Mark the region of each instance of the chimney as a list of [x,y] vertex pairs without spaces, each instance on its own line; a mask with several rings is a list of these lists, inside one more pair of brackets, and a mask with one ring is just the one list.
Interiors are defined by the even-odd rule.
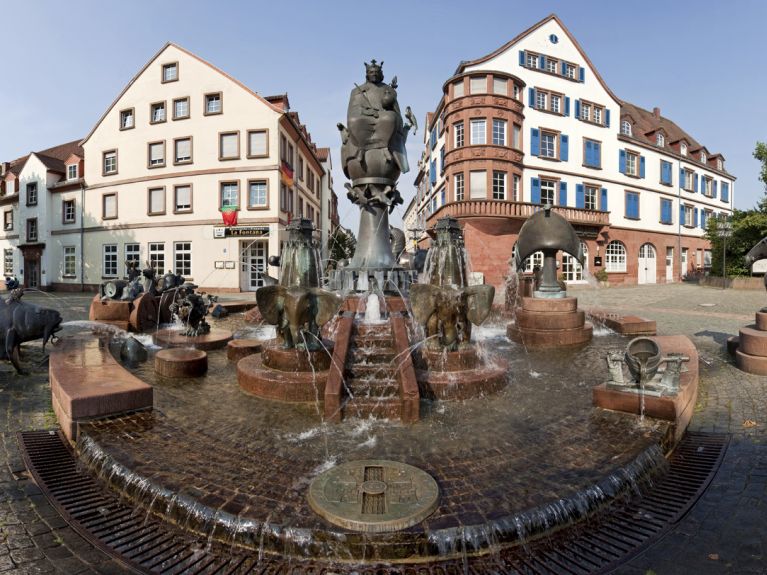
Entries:
[[654,107],[653,109],[653,113],[656,119],[660,119],[660,108],[658,107]]
[[0,166],[0,175],[4,175],[9,171],[10,167],[10,163],[8,162],[3,162]]

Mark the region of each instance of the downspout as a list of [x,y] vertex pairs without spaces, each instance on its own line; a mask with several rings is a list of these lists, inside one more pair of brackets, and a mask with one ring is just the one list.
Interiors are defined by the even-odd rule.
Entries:
[[[679,264],[679,281],[682,282],[682,251],[681,242],[682,208],[681,192],[682,186],[681,178],[678,187],[678,207],[677,211],[678,219],[678,252],[677,257]],[[678,160],[677,173],[681,175],[681,161]]]
[[80,186],[81,196],[80,209],[81,207],[80,220],[80,249],[81,261],[80,268],[81,288],[81,292],[85,292],[84,271],[84,188],[84,182],[81,182]]

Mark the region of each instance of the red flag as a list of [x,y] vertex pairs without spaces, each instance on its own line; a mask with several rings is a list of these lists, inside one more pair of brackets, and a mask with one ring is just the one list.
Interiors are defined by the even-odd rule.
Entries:
[[281,180],[283,184],[289,187],[293,186],[294,180],[293,181],[294,174],[293,170],[287,163],[283,161],[280,168]]
[[223,208],[221,211],[224,225],[229,226],[236,226],[237,224],[238,212],[237,208],[232,207],[230,208]]

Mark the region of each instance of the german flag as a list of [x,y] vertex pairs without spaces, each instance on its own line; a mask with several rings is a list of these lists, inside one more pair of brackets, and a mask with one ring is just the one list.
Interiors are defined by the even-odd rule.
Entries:
[[282,183],[288,187],[292,187],[294,183],[294,171],[284,160],[281,164],[280,172],[281,178]]

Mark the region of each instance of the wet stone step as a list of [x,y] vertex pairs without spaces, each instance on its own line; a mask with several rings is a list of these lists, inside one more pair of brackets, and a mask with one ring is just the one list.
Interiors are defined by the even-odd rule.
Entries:
[[357,379],[366,379],[373,380],[392,379],[395,375],[395,370],[387,364],[369,365],[354,364],[352,365],[347,365],[345,371],[346,376]]
[[398,419],[400,416],[401,407],[399,399],[392,398],[384,400],[376,400],[372,399],[362,400],[356,399],[347,403],[343,409],[344,413],[344,417],[369,418],[371,417],[379,419]]
[[370,336],[375,337],[380,336],[391,335],[391,328],[389,324],[385,323],[386,324],[374,325],[356,324],[354,327],[354,334],[358,337],[363,337]]
[[365,349],[355,348],[350,351],[347,363],[351,365],[360,364],[387,364],[394,360],[396,356],[395,352],[393,348],[387,348]]
[[387,380],[380,384],[356,384],[353,380],[348,383],[354,401],[359,400],[394,397],[399,398],[399,387],[395,381]]

